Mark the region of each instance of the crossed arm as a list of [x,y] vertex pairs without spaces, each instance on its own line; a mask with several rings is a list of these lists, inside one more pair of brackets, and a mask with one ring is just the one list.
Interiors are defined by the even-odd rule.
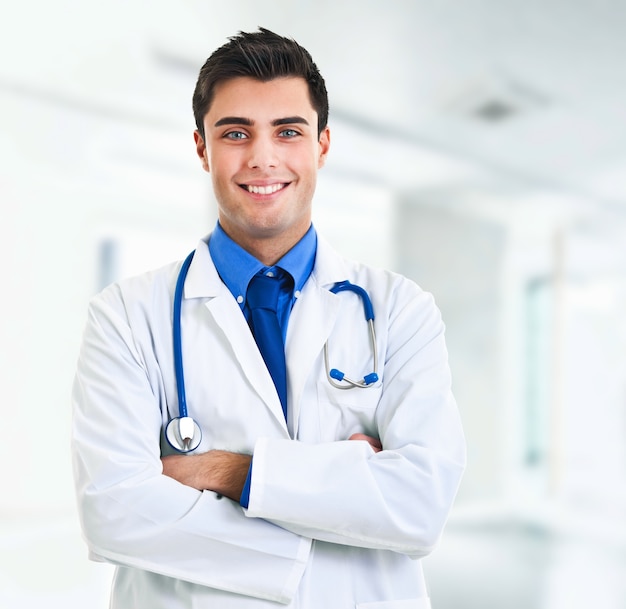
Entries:
[[[161,459],[163,466],[163,474],[172,478],[183,484],[199,490],[211,490],[238,502],[240,498],[250,465],[251,459],[250,455],[229,452],[221,450],[213,450],[197,455],[170,455]],[[364,441],[368,442],[374,451],[378,452],[383,449],[379,439],[358,433],[350,436],[348,440]]]

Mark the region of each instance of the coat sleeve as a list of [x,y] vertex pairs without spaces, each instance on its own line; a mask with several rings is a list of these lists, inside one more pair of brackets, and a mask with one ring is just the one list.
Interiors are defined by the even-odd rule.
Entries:
[[227,591],[287,603],[294,595],[308,558],[311,541],[261,519],[247,519],[239,505],[212,492],[199,492],[163,475],[160,457],[161,416],[158,393],[151,381],[140,347],[135,341],[119,293],[110,289],[105,296],[97,296],[90,306],[73,389],[73,417],[72,446],[74,473],[81,524],[92,557]]
[[431,296],[406,280],[387,297],[387,317],[377,324],[383,343],[380,361],[384,362],[382,395],[376,410],[375,423],[384,449],[376,454],[366,442],[348,441],[314,444],[278,439],[261,439],[255,445],[248,516],[267,519],[299,534],[339,544],[391,550],[417,557],[428,554],[437,543],[454,500],[465,464],[465,441],[455,401],[452,395],[443,322]]

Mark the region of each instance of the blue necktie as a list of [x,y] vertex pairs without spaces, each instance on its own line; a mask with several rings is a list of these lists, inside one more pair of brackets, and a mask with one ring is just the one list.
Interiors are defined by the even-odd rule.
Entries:
[[251,279],[247,292],[247,301],[251,315],[251,326],[254,337],[277,390],[285,417],[287,419],[287,397],[286,368],[283,338],[277,315],[277,305],[280,288],[280,280],[261,274],[257,274]]

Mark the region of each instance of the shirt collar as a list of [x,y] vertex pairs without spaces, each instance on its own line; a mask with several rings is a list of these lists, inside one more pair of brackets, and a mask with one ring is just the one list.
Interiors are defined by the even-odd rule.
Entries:
[[317,246],[317,234],[312,224],[309,229],[298,243],[281,258],[275,265],[290,274],[294,281],[294,290],[299,292],[311,274],[314,265]]
[[[269,269],[230,238],[224,231],[218,222],[210,237],[208,245],[211,256],[219,275],[230,291],[242,307],[245,302],[245,296],[249,282],[254,275],[263,270]],[[310,275],[314,265],[317,246],[317,234],[312,224],[309,229],[299,242],[280,259],[274,266],[278,267],[290,274],[294,281],[294,291],[300,291]]]

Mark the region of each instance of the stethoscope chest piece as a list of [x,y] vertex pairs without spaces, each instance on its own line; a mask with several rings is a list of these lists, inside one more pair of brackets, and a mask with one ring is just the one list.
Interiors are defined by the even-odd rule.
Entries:
[[194,451],[199,445],[202,438],[201,430],[197,422],[192,418],[188,416],[172,418],[167,425],[165,431],[165,435],[168,442],[175,450],[184,453]]

